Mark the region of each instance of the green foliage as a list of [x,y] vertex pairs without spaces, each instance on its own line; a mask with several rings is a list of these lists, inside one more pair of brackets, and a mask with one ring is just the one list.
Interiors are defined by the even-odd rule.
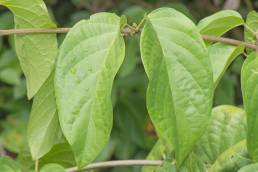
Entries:
[[253,172],[258,171],[258,164],[256,163],[254,164],[248,165],[243,167],[239,170],[237,171],[240,172]]
[[258,92],[257,86],[258,82],[258,74],[256,70],[257,70],[258,62],[258,57],[256,53],[251,53],[245,61],[241,72],[241,81],[243,97],[244,105],[247,115],[247,122],[248,128],[247,141],[247,145],[249,153],[255,161],[258,161],[258,138],[256,137],[258,126],[258,122],[257,118],[258,112],[258,108],[257,104],[256,104],[258,100],[257,96]]
[[226,70],[235,58],[242,54],[244,50],[244,46],[241,46],[241,45],[237,47],[236,46],[226,45],[222,43],[218,43],[211,45],[208,50],[209,52],[209,57],[212,65],[213,73],[213,79],[215,84],[215,88],[217,86]]
[[[34,35],[15,35],[15,42],[16,52],[18,56],[22,69],[26,77],[27,81],[27,94],[29,99],[33,97],[38,91],[43,84],[47,79],[52,71],[57,53],[57,43],[55,34],[48,34],[50,35],[42,34],[38,34]],[[0,0],[0,5],[4,5],[12,11],[14,15],[15,24],[15,28],[54,28],[56,27],[49,17],[48,12],[43,0],[37,0],[33,1],[27,0]]]
[[57,141],[58,136],[60,128],[58,118],[55,100],[54,91],[54,78],[52,74],[46,82],[45,82],[36,95],[33,101],[30,117],[28,124],[28,133],[27,131],[29,145],[33,159],[36,160],[40,158],[48,152],[49,152],[52,147]]
[[246,141],[244,140],[240,142],[231,147],[222,153],[217,159],[214,164],[210,167],[209,172],[233,172],[239,170],[240,168],[249,164],[252,162],[251,159],[249,159],[246,147]]
[[39,171],[42,172],[51,172],[49,171],[54,172],[65,172],[65,169],[61,166],[57,164],[48,164],[44,166],[43,166],[41,170]]
[[258,27],[258,13],[255,11],[250,12],[247,16],[245,30],[244,34],[245,40],[245,41],[253,43],[256,43],[256,38],[257,40],[255,33],[256,31],[257,33]]
[[57,63],[55,82],[55,86],[57,105],[61,127],[65,137],[72,146],[77,163],[81,168],[93,161],[107,142],[112,128],[112,112],[111,93],[113,80],[123,60],[125,52],[124,42],[120,32],[120,18],[113,14],[107,13],[101,13],[91,16],[89,20],[82,21],[75,25],[66,37],[61,47]]
[[[247,15],[246,24],[238,11],[211,9],[218,12],[207,17],[205,11],[211,8],[209,4],[204,4],[207,9],[198,11],[192,1],[186,0],[182,2],[149,0],[133,1],[126,0],[122,2],[94,0],[83,1],[79,0],[64,1],[58,0],[44,0],[0,0],[0,4],[8,9],[0,7],[0,29],[49,29],[57,27],[51,18],[55,18],[59,25],[72,27],[68,34],[63,34],[57,37],[54,33],[38,33],[22,34],[0,37],[0,155],[7,155],[0,158],[0,171],[7,172],[63,172],[72,167],[82,168],[90,163],[121,159],[144,159],[165,161],[161,166],[135,167],[120,167],[100,170],[104,172],[164,172],[217,172],[256,171],[258,157],[257,120],[257,72],[258,64],[257,53],[248,47],[257,42],[257,13],[253,10]],[[242,38],[242,28],[238,27],[233,31],[229,30],[244,24],[244,38],[249,44],[219,38],[219,44],[208,40],[204,42],[201,35],[222,36],[225,32],[229,36]],[[32,107],[26,97],[26,88],[28,98],[33,98]],[[215,1],[213,3],[222,5],[224,2]],[[242,99],[241,90],[243,95],[244,110],[242,108]],[[153,10],[162,5],[167,7]],[[112,13],[98,11],[111,11],[121,15]],[[0,35],[7,31],[0,30]],[[56,45],[59,40],[60,48]],[[240,58],[247,54],[247,58]],[[229,5],[224,4],[224,9]],[[249,3],[248,8],[252,9]]]
[[196,28],[192,22],[182,14],[172,9],[166,8],[161,8],[149,14],[141,38],[141,50],[143,63],[149,79],[149,86],[147,94],[147,106],[150,114],[159,136],[167,140],[175,146],[176,158],[179,166],[181,164],[194,145],[205,131],[209,121],[213,95],[213,85],[212,74],[207,50],[204,45]]
[[21,172],[19,165],[13,160],[11,158],[7,157],[0,157],[0,171],[5,172]]
[[220,155],[229,148],[242,140],[246,138],[246,117],[245,113],[242,109],[232,106],[227,105],[224,105],[213,108],[212,113],[211,120],[208,128],[206,132],[202,137],[196,146],[195,151],[198,156],[207,164],[213,164]]
[[218,36],[222,35],[231,29],[238,26],[243,24],[244,22],[241,16],[238,12],[230,10],[225,10],[216,13],[201,20],[198,24],[198,29],[201,34]]

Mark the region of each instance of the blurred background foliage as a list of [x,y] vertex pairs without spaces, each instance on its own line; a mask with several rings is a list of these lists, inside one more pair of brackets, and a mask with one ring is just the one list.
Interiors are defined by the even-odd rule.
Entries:
[[[145,94],[148,82],[141,63],[139,49],[139,34],[125,38],[126,44],[126,57],[122,66],[115,80],[113,92],[114,118],[114,125],[110,141],[96,161],[103,161],[113,159],[145,159],[146,157],[157,140],[157,136],[148,116],[146,108]],[[103,11],[115,12],[120,15],[126,15],[128,19],[129,24],[139,23],[143,16],[150,11],[163,6],[172,7],[182,12],[190,18],[196,23],[201,19],[217,11],[224,9],[229,9],[238,10],[244,17],[249,11],[258,9],[258,0],[171,0],[45,0],[50,12],[58,27],[70,27],[80,20],[89,18],[91,14]],[[0,155],[7,155],[19,161],[25,170],[33,166],[27,146],[26,139],[26,125],[32,103],[26,99],[26,85],[15,51],[13,36],[0,37]],[[216,90],[214,104],[215,105],[225,104],[242,106],[242,98],[240,88],[240,71],[244,56],[240,56],[230,67]],[[75,165],[69,146],[65,144],[57,144],[49,153],[40,160],[41,165],[50,162],[58,162],[67,167]],[[9,29],[13,28],[13,15],[6,9],[0,6],[0,29]],[[225,36],[243,40],[243,28],[240,27],[230,32]],[[140,167],[124,167],[105,170],[113,172],[138,172]],[[58,35],[59,43],[61,43],[65,34]]]

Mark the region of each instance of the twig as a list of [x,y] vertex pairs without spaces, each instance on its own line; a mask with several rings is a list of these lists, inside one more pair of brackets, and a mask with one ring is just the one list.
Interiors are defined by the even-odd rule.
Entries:
[[29,34],[46,33],[65,33],[69,31],[71,29],[69,28],[58,28],[50,29],[40,28],[38,29],[14,29],[4,30],[0,30],[0,36],[8,35],[19,34]]
[[[69,28],[62,28],[50,29],[46,29],[40,28],[42,29],[16,29],[4,30],[0,30],[0,36],[18,34],[29,34],[46,33],[65,33],[69,31],[71,29]],[[205,41],[206,40],[214,42],[220,42],[233,45],[243,45],[248,48],[255,50],[258,50],[258,46],[255,45],[250,43],[245,42],[238,40],[228,38],[213,36],[206,35],[202,35],[202,37]],[[125,35],[129,34],[128,33],[128,28],[125,28],[122,32],[122,33],[126,33]]]
[[76,172],[86,170],[98,169],[105,168],[115,167],[124,166],[158,166],[162,165],[163,161],[159,160],[119,160],[115,161],[110,161],[94,163],[89,165],[84,168],[79,170],[77,167],[74,167],[66,169],[66,172]]
[[35,172],[39,172],[39,160],[36,160],[35,163]]
[[243,45],[248,48],[255,50],[258,50],[258,46],[257,46],[253,44],[237,40],[233,39],[226,38],[222,37],[219,37],[207,35],[202,35],[202,37],[205,41],[206,40],[214,42],[220,42],[224,43],[238,46],[239,45]]

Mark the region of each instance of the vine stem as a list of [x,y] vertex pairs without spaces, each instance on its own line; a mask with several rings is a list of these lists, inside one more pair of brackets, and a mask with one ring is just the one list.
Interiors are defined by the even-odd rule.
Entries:
[[161,160],[117,160],[115,161],[111,161],[101,162],[93,163],[89,165],[82,169],[79,169],[76,167],[69,168],[64,171],[68,172],[76,172],[86,170],[99,169],[103,168],[107,168],[123,166],[159,166],[163,164],[163,161]]
[[36,160],[35,163],[35,172],[39,172],[39,160]]
[[[0,30],[0,36],[10,35],[21,34],[29,34],[48,33],[65,33],[70,31],[70,28],[56,28],[52,29],[41,28],[37,29],[14,29],[4,30]],[[245,42],[238,40],[227,38],[214,36],[206,35],[202,35],[202,37],[205,41],[206,40],[214,42],[220,42],[233,45],[243,45],[248,48],[255,50],[258,50],[258,46],[255,45],[250,43]],[[122,33],[128,33],[128,29],[124,28],[126,29],[122,30]],[[129,34],[124,34],[127,35]]]

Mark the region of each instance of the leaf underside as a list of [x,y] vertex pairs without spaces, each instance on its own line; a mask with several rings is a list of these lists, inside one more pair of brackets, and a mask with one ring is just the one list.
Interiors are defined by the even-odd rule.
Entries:
[[193,146],[198,140],[204,132],[208,124],[211,112],[213,93],[213,82],[212,73],[207,50],[202,39],[195,26],[187,17],[173,9],[167,8],[162,8],[149,13],[141,38],[141,54],[144,67],[149,79],[149,85],[147,95],[147,107],[152,120],[154,124],[159,137],[166,139],[169,143],[174,144],[177,162],[180,165],[192,149]]
[[247,145],[248,151],[251,156],[254,160],[254,161],[258,161],[258,140],[257,136],[258,126],[258,108],[257,104],[258,100],[258,73],[257,69],[258,65],[258,57],[257,53],[251,53],[244,62],[241,73],[241,82],[243,98],[244,107],[247,115],[247,124],[248,128],[247,139]]
[[104,147],[108,140],[112,126],[112,110],[111,93],[113,80],[123,60],[125,52],[125,47],[123,39],[120,32],[120,18],[114,14],[108,13],[99,13],[94,15],[88,20],[81,21],[73,27],[66,37],[61,47],[57,63],[55,78],[55,86],[56,96],[59,118],[62,130],[67,140],[72,147],[78,167],[82,167],[93,161]]
[[[57,52],[58,52],[56,34],[24,34],[22,35],[15,35],[15,44],[16,52],[18,56],[21,66],[26,78],[27,86],[27,94],[29,99],[33,97],[38,91],[43,84],[47,79],[51,73],[53,69]],[[56,27],[50,18],[46,7],[43,0],[0,0],[0,5],[5,6],[11,10],[14,15],[15,24],[15,28],[19,29],[26,28],[54,28]]]

